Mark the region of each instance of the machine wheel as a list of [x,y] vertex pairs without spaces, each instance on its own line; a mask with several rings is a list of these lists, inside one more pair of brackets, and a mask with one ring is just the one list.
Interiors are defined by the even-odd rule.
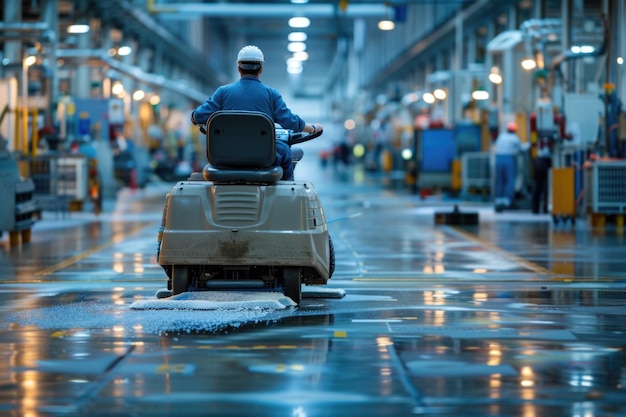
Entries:
[[172,295],[176,295],[187,291],[189,283],[189,279],[190,271],[189,267],[185,266],[176,266],[172,266]]
[[329,279],[331,278],[334,272],[335,268],[335,255],[334,248],[331,236],[329,234]]
[[[162,265],[162,267],[168,278],[168,280],[171,280],[172,274],[172,266],[170,265]],[[157,244],[157,252],[156,257],[158,262],[160,256],[161,244],[161,240],[159,240]]]
[[302,297],[301,269],[298,267],[285,267],[283,272],[284,278],[284,294],[288,297],[292,299],[296,304],[300,304]]

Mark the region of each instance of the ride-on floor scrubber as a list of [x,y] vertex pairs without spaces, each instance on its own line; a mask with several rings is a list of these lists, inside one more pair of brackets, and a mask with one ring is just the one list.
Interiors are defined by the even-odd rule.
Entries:
[[302,285],[325,285],[333,274],[335,263],[333,243],[328,231],[322,205],[313,184],[306,181],[281,181],[282,170],[281,166],[272,166],[276,153],[276,140],[286,140],[290,145],[305,142],[321,135],[321,131],[313,134],[277,129],[272,120],[263,113],[244,111],[221,111],[213,114],[206,123],[206,154],[209,162],[201,172],[193,173],[188,180],[178,182],[167,195],[159,234],[157,257],[168,278],[168,289],[175,295],[188,291],[231,289],[248,289],[281,291],[299,305],[302,297]]

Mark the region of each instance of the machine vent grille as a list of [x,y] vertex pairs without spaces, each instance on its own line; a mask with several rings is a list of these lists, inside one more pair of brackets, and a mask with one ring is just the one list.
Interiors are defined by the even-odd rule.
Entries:
[[309,200],[307,209],[308,227],[310,229],[315,229],[322,226],[324,223],[323,218],[323,214],[321,206],[314,200]]
[[219,224],[231,226],[240,226],[256,224],[258,221],[260,202],[260,194],[257,189],[239,190],[238,191],[232,190],[223,190],[216,192],[215,199],[216,204],[215,207],[216,210],[215,219]]

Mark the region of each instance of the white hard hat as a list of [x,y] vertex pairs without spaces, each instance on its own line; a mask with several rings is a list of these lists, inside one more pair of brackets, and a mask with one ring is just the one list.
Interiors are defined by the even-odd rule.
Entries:
[[264,56],[262,52],[258,47],[251,45],[247,45],[240,50],[238,54],[237,61],[240,67],[244,69],[257,69],[261,66],[264,61]]

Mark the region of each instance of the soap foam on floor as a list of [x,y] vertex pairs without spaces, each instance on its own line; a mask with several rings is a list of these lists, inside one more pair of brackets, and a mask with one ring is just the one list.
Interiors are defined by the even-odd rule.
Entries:
[[247,292],[225,291],[196,291],[182,293],[171,297],[140,300],[134,302],[130,305],[130,309],[137,310],[241,310],[245,309],[254,310],[274,310],[283,309],[296,306],[295,302],[281,293],[256,291]]

